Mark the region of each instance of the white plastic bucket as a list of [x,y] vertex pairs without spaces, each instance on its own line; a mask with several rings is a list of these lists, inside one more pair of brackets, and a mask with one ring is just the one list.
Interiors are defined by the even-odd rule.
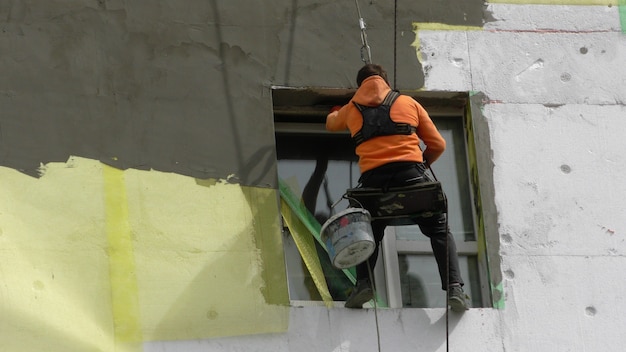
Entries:
[[371,219],[370,213],[366,210],[362,208],[349,208],[333,216],[325,222],[321,229],[321,237],[326,245],[331,261],[336,268],[343,269],[355,266],[367,260],[375,250],[375,245],[372,228],[370,223]]

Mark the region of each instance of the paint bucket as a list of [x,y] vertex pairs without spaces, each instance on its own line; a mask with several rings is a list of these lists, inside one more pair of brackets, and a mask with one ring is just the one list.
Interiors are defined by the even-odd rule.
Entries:
[[363,262],[369,258],[375,249],[375,245],[372,228],[370,223],[371,217],[369,212],[362,208],[349,208],[333,216],[325,222],[321,229],[321,237],[327,248],[328,253],[332,263],[336,268],[343,269],[352,267]]

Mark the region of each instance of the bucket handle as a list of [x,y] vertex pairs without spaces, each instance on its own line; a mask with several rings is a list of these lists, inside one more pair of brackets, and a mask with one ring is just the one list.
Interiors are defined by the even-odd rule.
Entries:
[[361,208],[364,208],[361,202],[360,202],[356,199],[354,197],[350,197],[346,194],[348,193],[344,193],[334,204],[332,204],[331,208],[333,208],[337,205],[344,199],[348,200],[352,200],[357,203],[358,203]]

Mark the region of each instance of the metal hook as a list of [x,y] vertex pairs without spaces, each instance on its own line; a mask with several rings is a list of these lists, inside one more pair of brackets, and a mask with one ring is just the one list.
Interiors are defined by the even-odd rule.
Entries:
[[359,5],[358,0],[355,0],[356,5],[359,18],[359,26],[361,33],[361,38],[362,46],[360,50],[361,56],[361,60],[367,64],[372,63],[371,56],[371,50],[368,44],[367,39],[366,28],[366,24],[361,14]]

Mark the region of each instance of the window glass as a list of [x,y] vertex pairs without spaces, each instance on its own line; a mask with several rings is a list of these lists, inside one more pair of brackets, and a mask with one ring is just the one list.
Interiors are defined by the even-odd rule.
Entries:
[[[348,189],[357,186],[360,173],[354,150],[354,145],[347,133],[329,133],[325,131],[323,122],[330,106],[345,103],[350,96],[349,92],[311,91],[280,90],[274,97],[278,176],[304,203],[320,224],[348,207],[348,201],[342,200],[332,207]],[[458,247],[461,274],[466,283],[464,289],[470,296],[474,307],[481,307],[482,280],[487,276],[481,274],[478,263],[473,196],[470,180],[462,108],[455,113],[442,113],[441,109],[433,120],[447,143],[446,151],[433,166],[436,177],[441,183],[448,199],[448,219],[450,228]],[[385,253],[381,252],[374,274],[379,298],[395,307],[445,307],[446,293],[442,290],[437,266],[428,238],[421,233],[418,226],[397,226],[388,228],[393,235],[386,235]],[[285,227],[283,236],[291,300],[302,301],[322,301],[320,296],[291,236]],[[345,301],[353,285],[343,271],[333,267],[325,250],[315,241],[318,254],[330,293],[335,301]],[[302,98],[302,107],[292,106]]]
[[[463,123],[460,118],[441,118],[434,120],[446,142],[446,152],[433,164],[432,168],[436,177],[441,183],[448,200],[448,219],[450,228],[457,241],[475,241],[474,222],[471,193],[467,163]],[[414,226],[402,226],[396,228],[396,235],[398,239],[425,241],[430,240],[421,234],[418,227]]]
[[[278,170],[279,176],[291,189],[294,193],[300,196],[321,225],[333,215],[345,209],[348,205],[347,200],[342,200],[333,209],[332,205],[344,194],[347,189],[357,185],[359,174],[357,163],[343,160],[328,160],[324,159],[310,160],[295,160],[283,159],[278,161]],[[284,243],[291,300],[310,300],[319,301],[321,298],[290,234],[288,229],[284,229]],[[345,301],[353,285],[341,270],[333,267],[328,254],[316,240],[316,248],[331,296],[336,301]],[[316,167],[320,170],[326,168],[325,174],[318,175],[315,171]]]
[[[400,283],[402,295],[402,306],[416,308],[433,308],[446,306],[446,293],[442,290],[437,265],[432,255],[415,255],[399,254],[398,257],[400,277]],[[462,277],[469,282],[476,282],[474,274],[475,270],[469,269],[476,266],[476,256],[459,256],[459,265]],[[464,290],[472,299],[472,306],[476,307],[481,306],[480,289],[476,289],[475,285],[466,283]]]
[[[446,142],[446,151],[436,162],[432,167],[436,177],[441,183],[448,200],[448,224],[457,244],[464,242],[476,242],[474,227],[474,213],[472,205],[472,196],[469,179],[463,123],[460,118],[437,118],[435,122]],[[399,248],[398,253],[402,299],[402,305],[406,307],[443,307],[445,303],[445,292],[441,288],[441,283],[430,245],[425,244],[430,241],[428,237],[424,236],[417,225],[410,226],[398,226],[394,228],[397,240],[424,241],[425,245],[421,246],[419,250],[403,251]],[[464,289],[470,296],[473,302],[473,306],[481,306],[481,294],[478,262],[475,255],[469,256],[459,255],[459,263],[462,276],[466,282]]]

